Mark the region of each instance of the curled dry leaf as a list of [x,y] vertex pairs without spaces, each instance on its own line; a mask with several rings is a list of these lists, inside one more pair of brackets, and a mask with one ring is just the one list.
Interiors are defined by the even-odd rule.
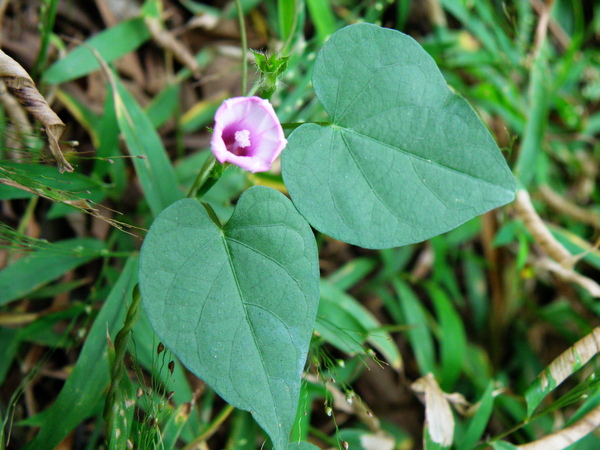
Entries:
[[411,389],[418,394],[424,394],[425,406],[425,418],[431,440],[436,443],[444,447],[448,447],[452,444],[454,436],[454,420],[448,399],[440,388],[432,373],[428,374],[418,379],[411,385]]
[[33,133],[33,128],[30,123],[23,105],[18,102],[15,97],[8,93],[5,84],[0,80],[0,103],[7,115],[11,120],[15,131],[19,137],[15,139],[11,138],[6,142],[6,146],[12,150],[17,150],[23,148],[23,141],[20,140],[20,137],[31,136]]
[[65,128],[65,124],[61,120],[51,108],[36,87],[34,82],[24,68],[0,49],[0,78],[4,83],[10,92],[26,109],[31,115],[41,122],[47,133],[50,149],[58,164],[58,168],[61,173],[65,171],[72,172],[73,168],[65,159],[60,149],[58,142]]

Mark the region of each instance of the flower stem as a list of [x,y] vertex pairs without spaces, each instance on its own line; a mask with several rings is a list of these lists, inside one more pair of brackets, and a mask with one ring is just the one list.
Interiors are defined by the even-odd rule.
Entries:
[[194,182],[187,195],[188,198],[202,197],[218,180],[229,164],[221,164],[217,162],[213,154],[210,153]]
[[241,0],[235,0],[238,16],[241,37],[242,57],[242,95],[246,96],[247,92],[247,74],[248,76],[246,53],[247,55],[247,40],[245,24],[244,16],[242,7]]

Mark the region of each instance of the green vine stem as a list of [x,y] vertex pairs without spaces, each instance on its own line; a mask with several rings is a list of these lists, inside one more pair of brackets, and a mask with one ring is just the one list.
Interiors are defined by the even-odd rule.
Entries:
[[213,154],[210,153],[195,180],[187,195],[187,198],[194,198],[196,197],[201,198],[218,180],[224,171],[229,165],[228,163],[222,164],[217,162]]

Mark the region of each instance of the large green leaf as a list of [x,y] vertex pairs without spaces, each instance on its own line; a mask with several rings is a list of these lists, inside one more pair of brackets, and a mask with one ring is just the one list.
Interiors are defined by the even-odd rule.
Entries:
[[290,135],[288,147],[283,154],[283,177],[293,201],[298,209],[315,228],[337,239],[368,248],[387,248],[421,241],[447,231],[482,213],[511,201],[516,189],[515,180],[489,132],[465,100],[451,91],[433,60],[413,39],[397,31],[368,24],[355,24],[337,31],[318,54],[313,73],[313,86],[331,119],[329,125],[303,124]]
[[191,199],[180,200],[161,213],[152,225],[141,250],[140,269],[140,288],[150,323],[162,341],[189,369],[206,382],[230,404],[250,412],[269,435],[278,449],[287,448],[290,431],[296,413],[302,373],[316,316],[319,298],[317,249],[312,230],[287,198],[273,189],[259,186],[249,189],[242,195],[230,220],[221,227],[210,209]]

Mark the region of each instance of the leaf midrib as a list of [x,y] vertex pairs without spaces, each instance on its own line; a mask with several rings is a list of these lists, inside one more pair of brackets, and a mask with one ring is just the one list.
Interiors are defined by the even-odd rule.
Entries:
[[[245,319],[251,333],[254,345],[260,356],[260,363],[268,385],[270,394],[270,400],[274,410],[276,411],[276,416],[279,422],[282,416],[279,411],[278,405],[275,401],[276,396],[275,396],[271,382],[269,373],[265,365],[265,359],[257,338],[254,327],[251,321],[246,307],[246,303],[234,265],[230,247],[228,241],[229,239],[223,232],[222,237],[223,247],[227,256],[227,260],[232,274],[243,310]],[[279,430],[279,427],[269,427],[273,430]]]

